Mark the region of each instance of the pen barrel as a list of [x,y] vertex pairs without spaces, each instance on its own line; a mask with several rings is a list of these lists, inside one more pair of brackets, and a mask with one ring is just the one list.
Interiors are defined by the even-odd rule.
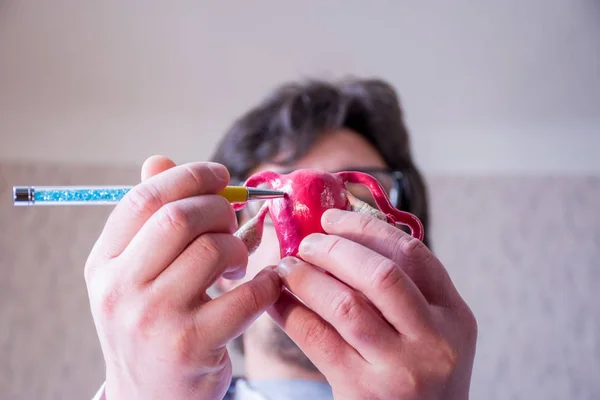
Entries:
[[114,204],[121,200],[132,187],[126,186],[99,187],[89,186],[83,187],[73,186],[30,186],[26,187],[13,187],[13,197],[14,205],[20,206],[37,205],[91,205]]
[[[110,205],[118,203],[133,188],[129,186],[21,186],[13,186],[13,201],[15,206],[72,205]],[[249,188],[242,186],[228,186],[222,190],[218,194],[224,197],[231,203],[244,203],[253,200],[269,199],[283,196],[283,192],[270,191],[253,188]]]

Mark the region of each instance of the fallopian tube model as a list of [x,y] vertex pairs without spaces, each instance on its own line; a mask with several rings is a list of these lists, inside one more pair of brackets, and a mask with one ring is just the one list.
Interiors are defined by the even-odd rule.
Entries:
[[[413,237],[423,240],[424,233],[422,223],[415,215],[394,208],[380,183],[371,175],[361,172],[347,171],[335,173],[309,169],[300,169],[288,174],[281,175],[271,171],[258,172],[247,179],[243,186],[252,187],[267,185],[273,189],[285,192],[285,197],[266,201],[258,213],[234,234],[243,241],[251,255],[261,243],[265,216],[269,212],[278,237],[281,258],[297,255],[300,243],[306,236],[315,233],[324,233],[321,223],[321,216],[327,209],[336,208],[370,215],[394,225],[399,224],[408,226]],[[369,190],[379,210],[354,197],[346,188],[345,183],[365,185]],[[246,203],[239,203],[232,205],[236,211],[245,207]]]

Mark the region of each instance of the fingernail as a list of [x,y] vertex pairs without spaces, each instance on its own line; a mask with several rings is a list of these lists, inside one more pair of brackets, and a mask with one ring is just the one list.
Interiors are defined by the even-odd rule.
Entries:
[[291,257],[286,257],[281,260],[278,264],[276,268],[276,272],[278,273],[280,277],[284,277],[289,274],[295,270],[300,261],[295,257],[293,257],[289,256]]
[[271,271],[276,271],[277,266],[275,265],[269,265],[258,272],[253,279],[255,279],[257,278],[265,275]]
[[300,244],[299,249],[300,253],[305,254],[309,254],[314,253],[318,243],[322,241],[324,235],[316,233],[308,236],[304,238]]
[[233,270],[227,271],[222,274],[222,277],[229,280],[238,280],[242,279],[245,275],[246,273],[245,269],[241,269],[239,268]]
[[220,180],[226,180],[228,177],[228,172],[226,168],[222,165],[218,164],[212,164],[211,163],[210,168],[214,175]]
[[335,224],[340,222],[344,219],[345,219],[348,214],[348,212],[338,209],[329,209],[324,212],[323,216],[326,223],[331,224]]

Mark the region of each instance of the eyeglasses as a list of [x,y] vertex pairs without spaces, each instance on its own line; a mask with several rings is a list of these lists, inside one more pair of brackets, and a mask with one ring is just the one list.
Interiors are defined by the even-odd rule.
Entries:
[[[353,171],[366,173],[374,177],[382,186],[386,192],[392,205],[400,210],[407,211],[410,209],[410,195],[408,183],[405,177],[400,170],[376,167],[364,168],[349,167],[341,170],[328,171],[332,173],[347,171]],[[366,186],[359,184],[353,184],[347,183],[346,187],[351,194],[375,208],[378,208],[372,195]],[[238,218],[242,215],[247,218],[252,218],[259,212],[260,208],[264,205],[264,201],[251,201],[238,214]],[[293,170],[277,172],[283,175],[292,172]],[[268,184],[265,184],[265,188],[268,188]],[[243,184],[243,181],[238,183]]]

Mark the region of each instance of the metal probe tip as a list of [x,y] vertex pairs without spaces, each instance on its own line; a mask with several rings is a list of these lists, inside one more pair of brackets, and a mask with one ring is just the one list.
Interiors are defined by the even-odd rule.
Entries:
[[280,198],[285,197],[286,193],[281,191],[271,190],[267,189],[247,188],[248,192],[248,200],[264,200],[269,199]]

